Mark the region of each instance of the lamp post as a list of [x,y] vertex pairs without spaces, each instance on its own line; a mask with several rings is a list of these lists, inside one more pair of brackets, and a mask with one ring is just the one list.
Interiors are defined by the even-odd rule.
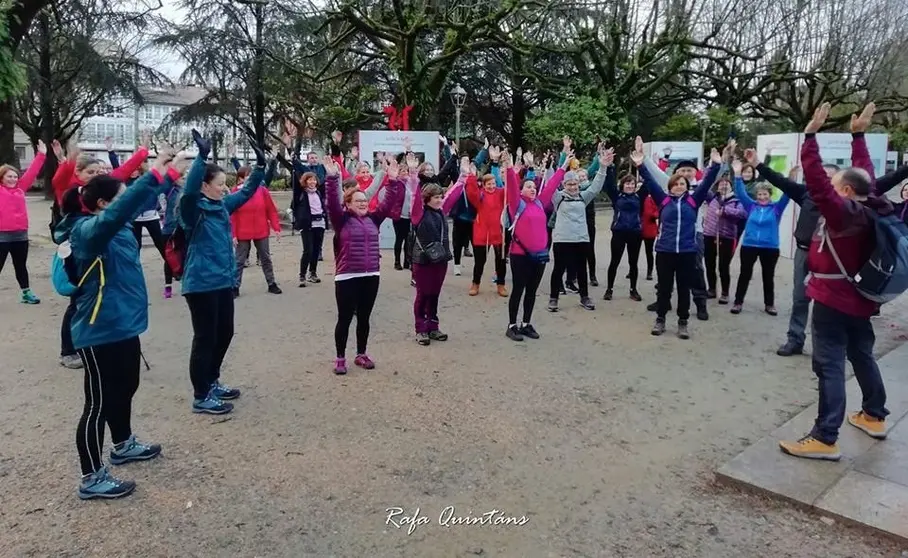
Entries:
[[465,103],[467,93],[459,84],[455,84],[454,88],[451,90],[450,94],[452,102],[455,108],[455,144],[459,148],[461,121],[461,110]]

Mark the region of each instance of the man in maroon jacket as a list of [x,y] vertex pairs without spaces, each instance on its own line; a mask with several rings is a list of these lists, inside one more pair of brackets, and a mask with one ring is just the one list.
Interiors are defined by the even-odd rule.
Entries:
[[822,217],[812,240],[808,256],[809,279],[806,294],[814,301],[812,326],[813,340],[812,368],[819,381],[819,401],[818,416],[811,432],[799,441],[780,441],[781,450],[793,456],[816,459],[837,460],[841,457],[836,441],[846,412],[845,358],[851,362],[863,395],[862,410],[848,416],[849,423],[872,437],[881,439],[886,437],[886,392],[873,352],[875,338],[870,318],[879,308],[876,303],[863,297],[847,277],[843,275],[831,252],[833,247],[849,277],[853,277],[870,258],[875,242],[875,225],[871,211],[885,216],[893,211],[889,200],[872,196],[873,168],[864,136],[873,116],[874,104],[868,105],[860,116],[852,116],[852,167],[836,172],[830,180],[824,170],[815,135],[828,117],[830,105],[826,102],[816,112],[806,128],[801,157],[808,193],[818,208]]

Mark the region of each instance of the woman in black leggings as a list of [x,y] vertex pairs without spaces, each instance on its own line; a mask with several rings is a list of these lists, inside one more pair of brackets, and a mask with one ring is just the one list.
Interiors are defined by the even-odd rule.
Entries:
[[615,180],[614,167],[610,166],[606,178],[606,192],[612,202],[614,210],[613,222],[611,228],[611,258],[607,273],[607,289],[602,300],[612,300],[613,289],[618,267],[626,247],[628,255],[630,287],[630,299],[641,302],[642,298],[637,289],[638,271],[637,267],[642,240],[642,208],[649,191],[645,188],[638,189],[635,177],[627,173],[620,179],[620,192]]

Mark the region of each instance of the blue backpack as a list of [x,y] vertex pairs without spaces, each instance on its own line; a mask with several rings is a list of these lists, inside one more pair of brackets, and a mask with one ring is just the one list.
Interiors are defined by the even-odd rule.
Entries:
[[859,271],[853,277],[848,275],[830,239],[826,237],[826,244],[842,275],[852,284],[863,297],[880,304],[892,301],[908,289],[908,226],[896,215],[881,216],[868,208],[867,212],[874,219],[876,240],[872,255]]
[[80,277],[77,272],[70,242],[67,240],[59,245],[52,258],[50,273],[51,282],[56,292],[62,296],[71,297],[81,288],[89,275],[97,268],[99,272],[99,290],[89,323],[93,325],[100,308],[103,297],[103,289],[106,283],[103,260],[98,256]]

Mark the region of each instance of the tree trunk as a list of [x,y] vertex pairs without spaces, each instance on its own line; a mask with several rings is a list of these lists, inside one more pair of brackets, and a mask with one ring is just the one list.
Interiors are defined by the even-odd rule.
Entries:
[[18,168],[19,162],[15,149],[14,137],[15,133],[15,103],[13,99],[0,102],[0,164],[10,164]]
[[263,73],[264,51],[262,47],[263,37],[264,16],[262,3],[256,3],[255,8],[256,31],[255,39],[256,43],[255,56],[252,71],[252,81],[251,85],[254,98],[254,119],[255,139],[256,143],[260,148],[264,147],[266,134],[265,123],[265,103],[263,85]]
[[[51,181],[58,163],[53,153],[52,144],[57,132],[54,111],[54,92],[52,84],[51,55],[52,42],[49,19],[47,13],[43,11],[37,16],[37,25],[39,33],[39,72],[40,80],[39,95],[40,110],[39,135],[48,148],[48,156],[43,169],[45,180],[44,187],[45,195],[49,198],[53,195]],[[36,143],[32,137],[32,144]]]

